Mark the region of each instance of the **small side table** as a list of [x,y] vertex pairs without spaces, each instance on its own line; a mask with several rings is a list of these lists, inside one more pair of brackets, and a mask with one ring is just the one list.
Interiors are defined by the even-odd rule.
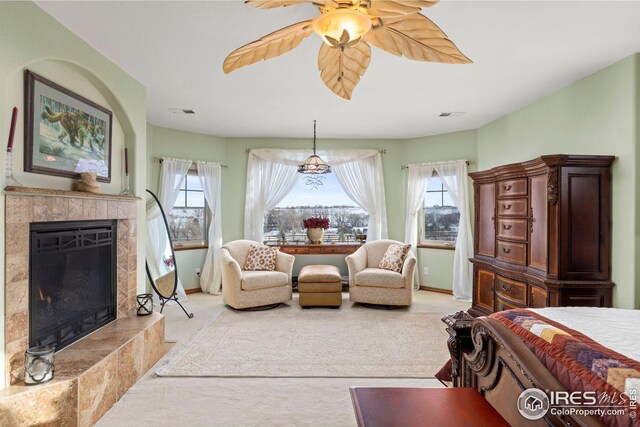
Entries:
[[449,335],[447,342],[448,349],[451,355],[452,367],[452,387],[461,387],[470,386],[465,377],[464,372],[460,371],[463,354],[473,351],[473,345],[471,337],[471,328],[474,318],[463,310],[456,313],[443,317],[442,320],[447,326],[446,330]]
[[350,391],[358,427],[425,427],[429,426],[438,427],[510,427],[502,417],[480,394],[475,388],[401,388],[351,387]]

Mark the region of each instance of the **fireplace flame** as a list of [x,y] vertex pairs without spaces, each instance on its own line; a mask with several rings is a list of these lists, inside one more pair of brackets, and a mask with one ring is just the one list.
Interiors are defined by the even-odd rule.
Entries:
[[50,296],[48,296],[45,298],[40,288],[38,288],[38,290],[39,296],[41,301],[45,301],[46,299],[47,305],[51,305],[51,302],[52,300]]

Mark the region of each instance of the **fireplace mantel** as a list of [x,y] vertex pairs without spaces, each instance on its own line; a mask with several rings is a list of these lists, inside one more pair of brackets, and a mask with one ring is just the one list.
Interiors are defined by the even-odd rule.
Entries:
[[142,199],[136,197],[21,187],[5,187],[5,299],[6,303],[5,336],[6,385],[21,384],[24,373],[24,352],[28,348],[29,326],[29,249],[30,225],[33,222],[77,221],[88,220],[117,220],[117,318],[127,317],[135,314],[137,287],[137,202]]
[[[24,187],[6,187],[4,191],[5,203],[5,350],[6,388],[0,392],[0,407],[7,409],[2,415],[10,414],[15,425],[69,425],[76,426],[93,425],[164,353],[164,316],[157,314],[143,318],[135,316],[137,288],[137,215],[139,198],[109,194],[99,194]],[[117,230],[116,319],[56,353],[56,378],[51,382],[34,386],[24,386],[24,353],[29,344],[29,263],[31,223],[71,221],[115,220]]]
[[56,197],[75,198],[86,199],[109,200],[141,200],[139,197],[118,195],[112,194],[92,193],[75,191],[70,191],[29,187],[8,186],[4,188],[5,193],[26,196],[43,196]]

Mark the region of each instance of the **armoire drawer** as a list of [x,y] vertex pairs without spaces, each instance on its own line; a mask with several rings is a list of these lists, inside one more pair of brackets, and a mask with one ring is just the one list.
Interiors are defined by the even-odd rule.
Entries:
[[503,299],[499,297],[496,297],[495,306],[495,310],[496,312],[500,311],[509,310],[513,309],[524,308],[523,306],[515,304],[512,302]]
[[527,216],[528,213],[527,208],[528,203],[526,197],[521,199],[506,199],[497,201],[497,215],[502,216]]
[[525,219],[498,218],[496,228],[497,237],[507,239],[521,241],[527,241],[528,235],[528,221]]
[[527,196],[527,179],[523,178],[518,179],[514,179],[501,181],[498,182],[498,190],[497,197],[502,197]]
[[497,295],[504,299],[508,299],[513,303],[519,304],[523,306],[527,304],[527,284],[509,279],[496,275],[495,282],[495,291]]
[[496,209],[498,216],[527,216],[528,212],[527,207],[527,199],[505,199],[496,201],[497,205]]
[[498,258],[504,261],[521,265],[526,265],[527,245],[524,243],[507,242],[497,239],[497,258]]

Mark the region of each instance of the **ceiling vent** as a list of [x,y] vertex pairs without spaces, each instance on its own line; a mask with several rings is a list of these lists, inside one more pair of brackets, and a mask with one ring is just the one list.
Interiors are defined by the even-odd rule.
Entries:
[[185,109],[175,108],[171,108],[168,110],[174,114],[195,114],[195,111],[192,109]]
[[444,112],[440,113],[439,117],[459,117],[465,114],[465,112]]

